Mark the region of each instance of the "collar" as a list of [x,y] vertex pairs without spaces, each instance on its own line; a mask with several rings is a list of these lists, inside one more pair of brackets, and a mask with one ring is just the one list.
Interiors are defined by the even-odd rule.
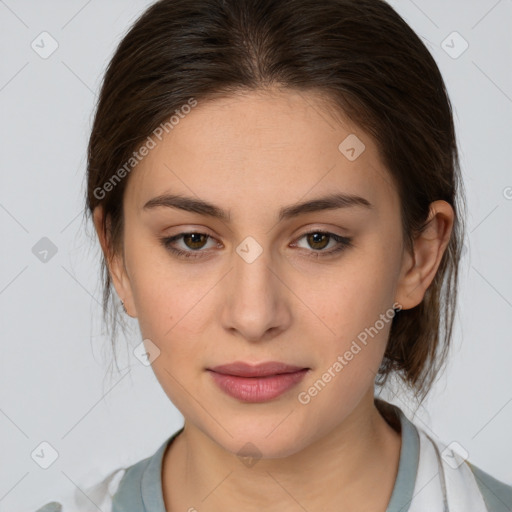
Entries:
[[[410,503],[413,497],[420,454],[420,437],[416,427],[403,413],[401,409],[394,405],[376,398],[375,403],[378,409],[392,427],[401,432],[401,449],[397,476],[391,497],[386,512],[408,512]],[[132,467],[132,475],[128,478],[130,485],[121,485],[114,498],[114,510],[130,511],[135,504],[129,490],[140,489],[140,498],[145,511],[158,512],[166,512],[163,497],[162,482],[161,478],[163,457],[167,448],[183,430],[184,426],[163,442],[152,456],[140,462]],[[131,473],[129,468],[126,473]]]

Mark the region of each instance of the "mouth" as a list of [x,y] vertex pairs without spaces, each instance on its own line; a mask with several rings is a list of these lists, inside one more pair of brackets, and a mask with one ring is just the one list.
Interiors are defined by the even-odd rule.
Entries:
[[272,361],[255,365],[239,362],[207,368],[217,386],[227,395],[244,402],[265,402],[278,397],[298,384],[310,369],[278,362]]

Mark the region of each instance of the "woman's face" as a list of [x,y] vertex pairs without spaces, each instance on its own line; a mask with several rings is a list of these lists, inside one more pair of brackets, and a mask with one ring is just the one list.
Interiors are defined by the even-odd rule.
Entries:
[[[373,383],[385,350],[395,302],[401,303],[399,284],[407,253],[403,253],[398,195],[370,137],[347,120],[342,123],[330,116],[317,95],[290,92],[252,93],[203,103],[199,101],[131,172],[125,193],[124,267],[114,267],[116,289],[132,316],[136,316],[150,357],[157,379],[188,423],[234,454],[249,442],[265,457],[284,457],[301,450],[339,426],[373,391]],[[238,361],[252,365],[273,361],[307,370],[283,377],[251,378],[221,376],[210,369]],[[194,211],[171,205],[171,200],[150,201],[170,194],[197,202]],[[362,199],[322,203],[317,200],[338,195],[358,197]],[[166,247],[161,239],[175,237]],[[297,206],[312,201],[310,208]],[[204,201],[213,207],[196,206]]]

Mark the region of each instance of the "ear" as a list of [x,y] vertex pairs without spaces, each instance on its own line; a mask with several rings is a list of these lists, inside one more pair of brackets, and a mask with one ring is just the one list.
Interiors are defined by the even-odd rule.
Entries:
[[110,238],[111,231],[109,218],[107,218],[106,231],[103,228],[103,207],[97,206],[93,212],[93,219],[96,232],[106,261],[113,285],[119,298],[123,301],[128,315],[132,317],[136,317],[132,291],[130,281],[125,267],[123,254],[114,253]]
[[430,203],[430,212],[425,229],[414,239],[413,254],[408,251],[404,252],[400,277],[398,282],[395,301],[399,303],[404,310],[412,308],[420,304],[427,290],[435,276],[446,248],[450,240],[454,219],[454,211],[450,204],[442,200]]

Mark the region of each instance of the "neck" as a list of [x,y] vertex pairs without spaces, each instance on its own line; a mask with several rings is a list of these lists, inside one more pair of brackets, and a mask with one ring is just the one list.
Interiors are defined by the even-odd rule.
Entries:
[[176,510],[198,510],[202,512],[241,509],[248,512],[264,509],[271,512],[276,511],[298,510],[299,506],[307,510],[339,510],[339,504],[343,502],[345,510],[355,510],[368,509],[385,512],[391,496],[398,471],[401,437],[386,421],[375,406],[372,393],[370,399],[360,403],[350,416],[328,434],[305,449],[285,458],[273,459],[261,459],[245,465],[237,455],[225,450],[193,425],[186,423],[184,430],[174,441],[164,455],[162,478],[165,504],[168,512]]

